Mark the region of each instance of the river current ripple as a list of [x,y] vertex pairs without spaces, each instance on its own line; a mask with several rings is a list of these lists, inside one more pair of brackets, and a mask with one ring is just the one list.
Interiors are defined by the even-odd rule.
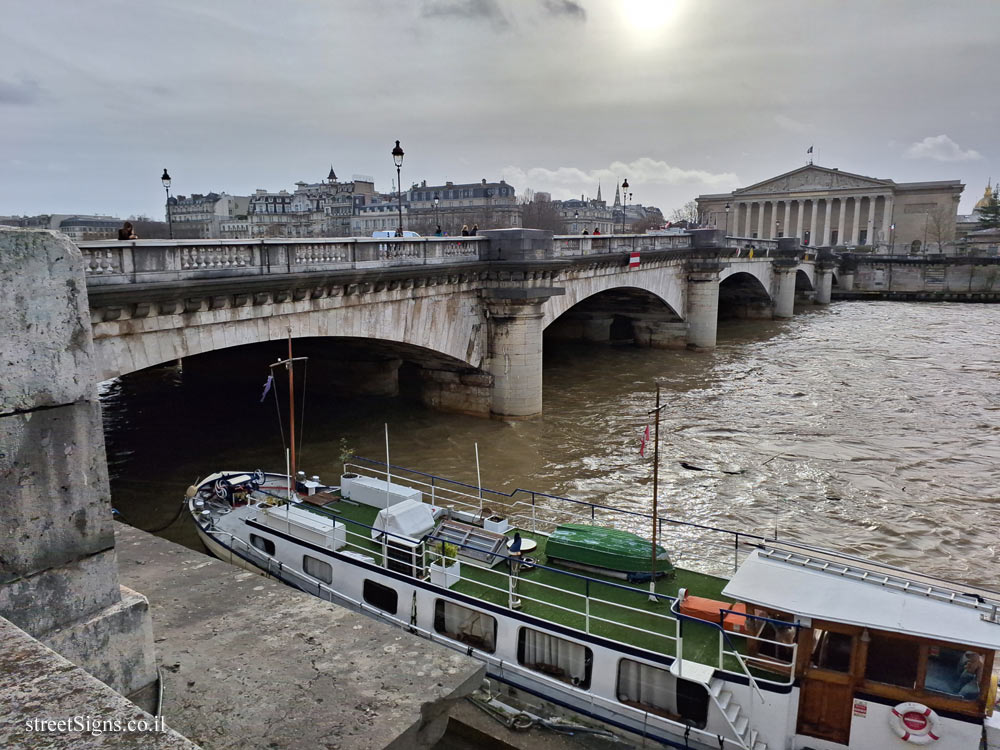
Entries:
[[[308,388],[301,467],[333,484],[340,473],[338,443],[343,436],[359,454],[384,459],[384,422],[389,424],[392,463],[476,484],[474,443],[479,445],[484,486],[505,491],[520,487],[649,513],[652,499],[652,462],[637,453],[657,379],[662,383],[659,507],[664,516],[827,546],[961,581],[997,588],[1000,576],[994,511],[1000,499],[1000,306],[935,303],[843,302],[801,309],[793,320],[721,322],[718,349],[706,353],[560,344],[546,345],[543,417],[511,423],[438,413],[399,398],[338,398],[313,381]],[[114,506],[133,524],[147,529],[170,521],[187,484],[221,467],[281,470],[285,460],[272,403],[259,404],[260,385],[206,388],[187,385],[179,371],[162,368],[101,385]],[[669,526],[663,543],[680,560],[689,557],[711,534]],[[190,522],[184,517],[161,534],[195,548],[200,546]],[[732,553],[722,550],[712,570],[732,572]]]

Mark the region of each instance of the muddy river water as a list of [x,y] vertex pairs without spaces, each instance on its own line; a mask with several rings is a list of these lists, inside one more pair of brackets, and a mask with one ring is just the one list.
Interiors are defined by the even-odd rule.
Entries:
[[[333,484],[340,473],[339,444],[342,437],[361,455],[385,458],[383,424],[389,424],[392,463],[475,483],[475,443],[480,447],[483,486],[509,491],[518,487],[649,512],[652,495],[652,460],[637,453],[657,379],[662,383],[659,507],[663,515],[830,546],[937,575],[994,587],[1000,585],[996,512],[1000,496],[1000,306],[935,303],[837,302],[830,306],[803,308],[791,321],[732,321],[720,323],[718,348],[712,352],[662,351],[619,346],[547,344],[544,369],[544,413],[540,418],[511,423],[438,413],[401,398],[341,398],[314,381],[308,386],[301,467]],[[114,505],[135,525],[149,529],[171,520],[186,486],[220,467],[283,470],[284,454],[272,402],[258,403],[260,388],[188,385],[179,369],[162,368],[101,385]],[[183,517],[160,534],[193,547],[200,546],[189,520]],[[699,532],[678,530],[664,540],[678,551],[698,542]]]

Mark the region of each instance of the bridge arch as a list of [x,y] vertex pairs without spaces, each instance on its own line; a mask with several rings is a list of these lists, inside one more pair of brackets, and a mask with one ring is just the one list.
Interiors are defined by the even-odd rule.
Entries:
[[736,271],[725,276],[719,283],[719,303],[718,314],[720,319],[749,318],[772,318],[773,297],[758,274],[747,271]]
[[800,265],[796,270],[796,277],[795,288],[797,294],[816,291],[815,267],[811,264],[807,265]]
[[568,311],[587,301],[604,294],[617,294],[619,299],[658,301],[663,307],[662,311],[677,319],[684,318],[684,291],[676,273],[664,273],[658,274],[653,271],[646,271],[642,278],[630,279],[630,284],[622,284],[620,278],[605,279],[601,277],[578,281],[571,285],[567,285],[565,294],[550,298],[543,307],[542,328],[546,328]]
[[684,334],[685,326],[680,315],[659,296],[639,287],[619,286],[595,293],[579,301],[549,323],[543,332],[546,340],[578,340],[594,342],[631,342],[641,346],[668,346],[678,344],[672,340]]
[[293,339],[332,338],[380,341],[431,352],[466,369],[483,370],[488,348],[486,344],[486,321],[477,295],[473,290],[444,296],[411,296],[377,300],[378,304],[365,304],[361,296],[328,297],[209,309],[205,303],[196,311],[145,318],[122,319],[98,323],[93,326],[95,351],[99,380],[107,380],[168,362],[244,345],[286,340],[290,326]]

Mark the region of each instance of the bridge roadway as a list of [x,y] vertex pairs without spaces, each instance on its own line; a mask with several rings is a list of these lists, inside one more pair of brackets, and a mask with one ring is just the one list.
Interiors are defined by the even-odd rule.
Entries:
[[[486,230],[478,237],[377,240],[350,238],[313,239],[92,242],[80,243],[86,275],[98,376],[101,381],[179,359],[196,364],[198,355],[286,338],[334,339],[368,361],[351,362],[356,386],[370,392],[396,393],[399,368],[404,361],[417,370],[423,401],[439,409],[507,418],[527,417],[542,411],[542,336],[598,342],[629,335],[640,346],[709,349],[715,346],[718,312],[737,317],[791,318],[797,293],[828,304],[835,263],[830,257],[805,252],[794,238],[767,241],[726,238],[716,230],[697,230],[684,235],[553,236],[544,230]],[[343,360],[341,352],[327,363],[332,373]],[[639,267],[628,265],[631,253],[639,252]]]

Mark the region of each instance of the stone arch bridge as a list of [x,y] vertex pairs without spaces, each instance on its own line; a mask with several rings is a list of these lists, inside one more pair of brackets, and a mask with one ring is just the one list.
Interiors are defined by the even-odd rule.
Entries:
[[[329,377],[349,375],[363,392],[395,393],[401,365],[416,374],[422,399],[435,408],[508,418],[526,417],[542,411],[542,335],[602,342],[625,336],[642,346],[714,348],[718,315],[767,318],[792,316],[796,295],[828,304],[834,267],[832,258],[805,253],[794,239],[738,241],[708,229],[674,236],[628,235],[555,237],[541,230],[495,230],[473,238],[264,240],[258,241],[145,241],[82,243],[99,380],[108,379],[172,361],[212,362],[211,353],[286,339],[290,331],[314,357],[327,360]],[[330,339],[339,345],[334,351],[320,345]],[[342,367],[345,355],[351,357],[351,368]]]

